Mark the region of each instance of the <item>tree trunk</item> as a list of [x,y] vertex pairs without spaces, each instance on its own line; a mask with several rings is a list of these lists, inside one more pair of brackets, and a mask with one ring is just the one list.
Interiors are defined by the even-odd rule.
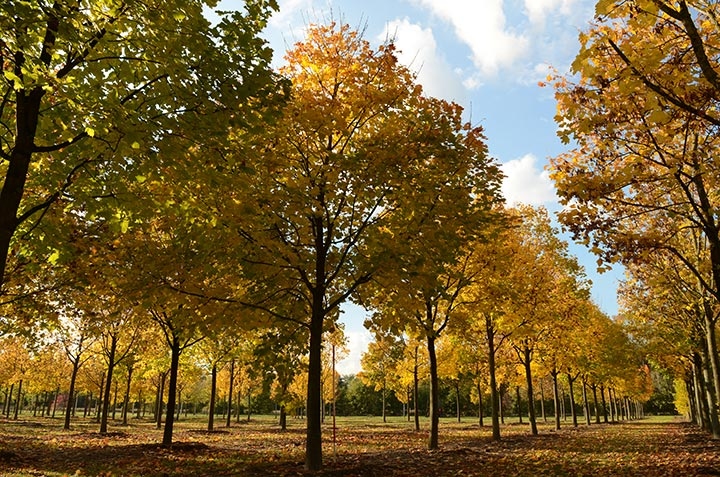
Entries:
[[127,383],[124,398],[122,417],[122,422],[125,427],[128,423],[128,408],[130,404],[130,398],[131,380],[134,368],[132,365],[128,367]]
[[701,347],[702,355],[702,373],[706,394],[706,399],[709,416],[710,429],[713,439],[720,439],[720,419],[718,415],[717,400],[717,396],[712,375],[711,366],[711,359],[709,356],[708,342],[704,342]]
[[384,383],[383,382],[382,395],[382,415],[383,423],[387,423],[386,414],[386,388]]
[[490,385],[490,400],[492,413],[492,439],[498,442],[501,438],[500,429],[500,413],[499,396],[496,378],[495,352],[495,345],[494,341],[495,331],[491,316],[486,315],[486,332],[488,347],[489,387]]
[[545,398],[544,391],[543,380],[542,378],[539,382],[540,386],[541,404],[541,414],[543,421],[543,422],[547,422],[547,418],[545,408]]
[[100,423],[100,420],[102,412],[102,403],[101,399],[104,394],[105,390],[105,378],[106,376],[104,372],[101,377],[101,381],[99,389],[99,393],[96,402],[97,409],[96,410],[96,422]]
[[591,420],[589,403],[587,393],[587,385],[584,377],[581,382],[582,386],[583,409],[586,422],[586,425],[591,426]]
[[516,386],[516,405],[518,417],[518,422],[519,424],[523,424],[522,412],[521,405],[521,401],[520,386]]
[[484,427],[483,405],[482,394],[482,390],[480,385],[479,378],[477,383],[478,403],[478,413],[479,425],[480,427]]
[[231,427],[232,405],[233,387],[234,381],[234,377],[235,359],[233,358],[230,364],[230,370],[228,394],[228,405],[226,423],[226,427]]
[[12,383],[8,392],[6,400],[6,405],[4,408],[4,413],[7,420],[10,416],[10,412],[12,404],[12,396],[14,389],[14,383]]
[[600,424],[601,422],[599,410],[598,406],[597,387],[597,386],[598,385],[594,384],[590,386],[592,390],[593,396],[593,404],[594,408],[595,420],[596,424]]
[[439,445],[439,382],[437,368],[437,360],[435,346],[435,336],[428,336],[427,339],[430,379],[430,432],[428,442],[428,449],[433,450],[438,449]]
[[207,431],[214,431],[214,419],[216,400],[217,371],[217,364],[213,363],[211,371],[211,385],[209,407]]
[[602,404],[603,416],[604,423],[608,424],[608,417],[607,406],[605,396],[605,390],[604,386],[600,386]]
[[156,410],[156,428],[159,429],[162,427],[162,415],[164,406],[163,405],[163,400],[165,388],[165,383],[167,376],[167,371],[160,374],[160,380],[158,394]]
[[23,381],[24,380],[20,379],[18,385],[17,396],[15,404],[14,415],[14,420],[18,420],[19,411],[21,406],[22,394],[22,389]]
[[171,348],[171,363],[169,373],[168,396],[166,419],[164,428],[162,446],[168,448],[172,446],[174,419],[174,415],[176,400],[177,382],[179,366],[179,360],[181,352],[180,342],[178,336],[173,336],[173,340]]
[[115,335],[111,335],[110,340],[110,348],[108,356],[108,366],[102,405],[100,428],[100,433],[105,434],[107,433],[110,398],[111,386],[115,363],[115,357],[117,345],[117,338]]
[[525,373],[526,379],[528,402],[528,413],[532,435],[538,435],[538,431],[535,412],[534,396],[532,376],[531,365],[532,355],[532,351],[526,344],[523,349]]
[[456,383],[455,387],[456,393],[456,412],[457,422],[460,423],[461,421],[461,416],[460,395],[460,384],[459,379]]
[[[323,461],[322,450],[321,409],[322,352],[322,342],[323,326],[325,315],[324,308],[324,290],[318,285],[312,291],[312,310],[310,328],[309,357],[307,391],[307,399],[306,412],[307,416],[306,431],[306,445],[305,468],[310,471],[317,471],[321,469]],[[317,257],[321,263],[317,263],[317,275],[323,275],[325,267],[321,257]],[[318,276],[318,284],[322,278]],[[317,238],[322,242],[322,237]]]
[[551,373],[553,385],[554,414],[555,430],[561,430],[561,424],[560,420],[561,416],[561,405],[558,386],[558,371],[554,368]]
[[115,382],[112,409],[112,419],[115,420],[116,418],[117,401],[118,389],[118,383],[116,380]]
[[68,400],[66,408],[64,425],[64,429],[68,430],[70,429],[71,411],[71,406],[72,398],[75,392],[75,386],[78,372],[80,364],[80,360],[78,359],[76,360],[72,360],[72,367],[71,376],[68,395]]
[[420,431],[419,416],[419,405],[418,401],[419,391],[419,378],[418,374],[419,362],[418,351],[419,353],[419,347],[415,345],[415,360],[413,374],[413,394],[414,416],[415,431]]
[[570,403],[571,413],[573,426],[576,427],[578,426],[577,414],[576,413],[574,395],[573,384],[576,378],[574,378],[567,372],[567,378],[569,387]]

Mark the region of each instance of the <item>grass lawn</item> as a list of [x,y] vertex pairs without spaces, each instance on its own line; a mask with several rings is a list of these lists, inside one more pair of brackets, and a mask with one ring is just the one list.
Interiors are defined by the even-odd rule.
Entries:
[[480,428],[470,417],[459,423],[449,417],[441,421],[439,451],[426,451],[427,422],[423,419],[421,432],[414,432],[412,423],[397,417],[389,418],[387,424],[377,417],[343,417],[337,419],[336,445],[333,453],[332,428],[329,418],[324,427],[324,470],[314,475],[303,471],[304,445],[304,420],[289,419],[289,430],[281,433],[273,416],[255,416],[250,420],[225,428],[222,419],[214,432],[206,432],[203,418],[181,420],[175,426],[175,443],[171,449],[161,448],[162,431],[149,421],[132,421],[129,426],[111,425],[108,435],[100,435],[93,420],[75,420],[71,431],[62,430],[62,419],[21,417],[18,421],[0,420],[0,476],[9,476],[264,476],[470,476],[720,476],[720,444],[691,426],[672,418],[652,418],[627,423],[571,427],[566,424],[560,432],[553,431],[550,423],[540,423],[540,436],[530,437],[528,425],[508,424],[502,427],[502,442],[492,442],[489,427]]

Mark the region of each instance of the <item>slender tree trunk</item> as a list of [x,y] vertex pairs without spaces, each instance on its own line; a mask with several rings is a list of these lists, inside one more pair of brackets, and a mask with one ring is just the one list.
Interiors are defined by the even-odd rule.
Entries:
[[174,415],[176,400],[177,382],[179,366],[179,361],[181,350],[179,338],[173,335],[173,340],[171,348],[171,364],[169,372],[168,396],[166,419],[164,428],[162,446],[167,448],[172,446],[174,419]]
[[521,405],[521,401],[520,386],[516,386],[516,409],[517,407],[518,420],[519,424],[523,424],[522,412]]
[[494,340],[495,332],[494,325],[490,315],[485,315],[486,325],[486,332],[488,347],[488,358],[489,376],[490,396],[492,427],[492,439],[498,442],[501,438],[500,429],[500,410],[499,395],[496,378],[495,352],[495,344]]
[[23,381],[24,380],[20,379],[18,385],[17,395],[14,412],[14,420],[18,420],[19,411],[21,406],[22,396],[22,391]]
[[100,423],[102,411],[102,403],[101,399],[105,392],[105,380],[106,376],[105,372],[103,372],[99,389],[99,393],[96,399],[96,423]]
[[382,418],[384,423],[388,422],[387,421],[386,414],[386,390],[385,383],[383,383],[382,394]]
[[581,382],[582,386],[583,409],[586,422],[586,425],[591,426],[591,420],[589,403],[587,393],[587,384],[584,378]]
[[573,427],[578,427],[578,423],[575,405],[574,395],[573,384],[576,378],[572,378],[572,377],[568,372],[567,376],[569,388],[570,404]]
[[608,424],[608,414],[606,401],[605,396],[605,390],[604,386],[600,386],[601,397],[602,403],[603,417],[604,423]]
[[116,380],[115,382],[112,409],[112,419],[115,420],[116,418],[117,403],[118,387],[118,383]]
[[437,368],[437,360],[435,346],[435,336],[427,336],[427,342],[429,363],[430,379],[430,432],[428,442],[428,449],[433,450],[438,449],[439,445],[439,382]]
[[55,391],[54,395],[54,399],[52,401],[52,419],[56,419],[55,418],[60,390],[60,387],[58,386]]
[[182,397],[182,390],[178,387],[177,393],[177,397],[175,419],[176,422],[179,422],[183,406]]
[[478,378],[477,386],[478,400],[478,413],[479,425],[480,427],[484,427],[483,404],[482,395],[482,391],[480,383]]
[[230,366],[229,386],[228,391],[228,405],[226,423],[226,427],[231,427],[232,405],[233,388],[234,380],[234,375],[235,361],[234,357],[231,361]]
[[83,414],[83,418],[87,418],[89,411],[89,409],[90,403],[93,398],[92,392],[89,392],[86,396]]
[[711,428],[709,414],[704,386],[701,358],[698,352],[693,353],[692,369],[695,386],[695,398],[699,412],[701,429],[711,432]]
[[528,413],[532,435],[538,435],[538,431],[536,419],[534,397],[531,363],[532,357],[532,351],[529,346],[525,345],[523,348],[524,363],[527,389],[528,403]]
[[560,420],[561,414],[561,404],[559,395],[558,382],[558,371],[554,368],[551,374],[553,385],[554,414],[555,430],[561,430],[561,424]]
[[419,346],[416,345],[415,348],[414,358],[413,383],[413,394],[414,416],[415,431],[420,431],[419,416],[419,405],[418,401],[419,391],[419,378],[418,374],[419,362]]
[[545,400],[544,389],[543,380],[542,378],[539,382],[540,388],[541,402],[540,400],[541,406],[541,414],[543,421],[543,422],[547,422],[547,418],[545,408]]
[[164,407],[163,404],[163,399],[165,391],[165,382],[167,378],[168,373],[167,371],[160,374],[160,385],[158,395],[157,404],[156,427],[159,430],[162,426],[162,415]]
[[460,423],[461,421],[461,416],[460,395],[460,384],[459,379],[456,383],[455,387],[456,393],[456,412],[457,422]]
[[7,420],[10,416],[10,412],[12,404],[12,396],[14,389],[14,383],[12,383],[8,392],[6,400],[6,405],[4,408],[4,413]]
[[214,419],[216,400],[217,371],[217,364],[213,363],[211,371],[211,387],[208,420],[207,431],[214,431]]
[[130,396],[131,382],[134,366],[130,365],[132,366],[128,366],[127,382],[125,391],[123,407],[122,418],[122,422],[125,427],[128,423],[128,408],[130,404]]
[[110,398],[111,387],[115,363],[115,357],[117,346],[117,338],[115,335],[111,335],[110,342],[110,348],[108,352],[108,365],[106,375],[106,379],[102,405],[100,428],[100,433],[105,434],[107,433]]
[[75,386],[80,363],[79,359],[70,361],[72,362],[72,368],[68,396],[68,400],[66,408],[64,425],[64,429],[68,430],[70,429],[71,411],[70,406],[71,408],[72,397],[75,393]]
[[598,385],[594,384],[590,386],[592,390],[593,396],[593,404],[594,408],[595,420],[596,424],[600,424],[601,422],[599,410],[598,405],[597,386]]
[[286,431],[287,429],[287,415],[286,408],[284,404],[280,404],[279,424],[282,431]]

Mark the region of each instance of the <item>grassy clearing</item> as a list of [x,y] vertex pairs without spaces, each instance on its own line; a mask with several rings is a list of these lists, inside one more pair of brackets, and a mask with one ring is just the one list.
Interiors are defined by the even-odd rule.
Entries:
[[[422,431],[414,432],[413,423],[397,417],[389,418],[387,423],[376,417],[338,417],[334,453],[330,418],[326,422],[324,432],[325,467],[320,476],[531,476],[544,475],[567,476],[720,476],[720,445],[690,426],[671,418],[655,418],[621,424],[566,427],[558,433],[551,429],[551,423],[541,423],[539,437],[528,436],[528,425],[509,424],[503,427],[503,441],[491,442],[489,427],[481,428],[469,418],[460,423],[447,417],[441,421],[441,450],[426,451],[427,421],[422,419]],[[62,476],[66,475],[107,476],[252,476],[307,475],[302,466],[304,451],[304,420],[289,419],[289,431],[280,432],[274,416],[255,416],[250,422],[234,423],[231,428],[219,427],[212,433],[205,431],[205,422],[201,418],[180,421],[176,426],[175,443],[171,450],[159,447],[163,432],[147,421],[135,421],[129,426],[111,426],[111,432],[103,437],[97,433],[97,424],[90,420],[74,422],[72,431],[62,431],[62,420],[30,419],[0,422],[0,476]]]

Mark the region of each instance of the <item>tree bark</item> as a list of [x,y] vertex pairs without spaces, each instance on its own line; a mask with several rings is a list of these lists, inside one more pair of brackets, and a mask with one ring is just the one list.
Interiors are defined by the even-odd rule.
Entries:
[[559,373],[555,367],[551,373],[553,385],[554,414],[555,430],[561,430],[561,424],[560,420],[561,416],[561,405],[558,386],[558,375]]
[[[325,293],[318,283],[312,291],[312,309],[310,329],[309,357],[307,391],[307,402],[306,445],[305,468],[311,471],[321,470],[323,461],[322,450],[321,409],[322,347],[322,340],[323,326],[325,315],[323,306]],[[319,284],[325,268],[324,262],[316,264],[318,282]],[[319,256],[318,261],[323,262]],[[322,241],[322,236],[317,238]],[[320,231],[316,233],[320,235]]]
[[437,359],[435,347],[435,336],[429,335],[427,339],[430,379],[430,432],[428,442],[428,449],[433,450],[438,449],[439,445],[439,382],[437,368]]
[[589,426],[591,425],[591,420],[589,403],[587,393],[587,385],[584,377],[581,382],[582,386],[583,409],[586,422],[586,425]]
[[490,316],[486,314],[486,333],[488,345],[488,358],[489,374],[490,396],[492,415],[492,439],[498,442],[501,438],[500,429],[500,413],[499,396],[496,377],[495,353],[496,353],[494,340],[495,334],[494,325]]
[[108,366],[102,405],[100,428],[100,434],[107,434],[108,419],[110,400],[111,386],[115,363],[115,357],[117,345],[117,337],[113,334],[110,338],[110,348],[108,356]]
[[128,408],[130,404],[130,398],[131,380],[134,368],[134,366],[130,365],[132,366],[128,366],[128,371],[126,388],[124,398],[123,410],[122,417],[122,421],[123,425],[128,425]]
[[75,393],[75,386],[80,363],[79,359],[75,360],[72,360],[72,369],[71,373],[69,389],[68,394],[68,401],[66,407],[64,426],[64,429],[68,430],[70,429],[71,413],[71,406],[72,398]]
[[[14,420],[18,420],[19,410],[21,406],[22,394],[22,389],[23,381],[24,380],[20,379],[18,385],[17,396],[15,404],[14,415]],[[73,401],[68,401],[71,402]]]
[[603,415],[604,423],[608,424],[608,414],[607,405],[605,397],[605,390],[604,386],[600,386],[601,395],[602,403]]
[[232,405],[233,387],[234,381],[234,377],[235,359],[233,358],[230,364],[230,370],[228,394],[228,405],[226,421],[226,427],[231,427]]
[[592,390],[593,396],[593,400],[595,419],[596,424],[600,424],[601,422],[599,410],[598,406],[597,387],[597,386],[598,385],[594,384],[590,386]]
[[573,427],[578,427],[577,413],[576,415],[575,402],[574,395],[573,384],[576,378],[574,378],[567,372],[567,377],[569,388],[570,404]]
[[213,363],[211,371],[211,387],[208,420],[207,431],[214,431],[214,419],[216,400],[217,371],[217,364]]
[[179,338],[173,335],[171,350],[171,364],[169,372],[168,396],[166,419],[164,428],[162,446],[168,448],[172,446],[172,442],[174,421],[174,415],[176,399],[177,383],[179,365],[179,361],[181,350]]
[[524,363],[527,389],[528,403],[528,413],[532,435],[538,435],[538,431],[535,412],[534,397],[532,374],[531,367],[532,351],[526,344],[523,348]]
[[419,351],[419,346],[416,345],[415,348],[414,358],[413,381],[413,395],[414,415],[414,419],[415,431],[420,431],[419,414],[419,405],[418,401],[419,391],[419,378],[418,373],[419,363],[419,359],[418,355]]

